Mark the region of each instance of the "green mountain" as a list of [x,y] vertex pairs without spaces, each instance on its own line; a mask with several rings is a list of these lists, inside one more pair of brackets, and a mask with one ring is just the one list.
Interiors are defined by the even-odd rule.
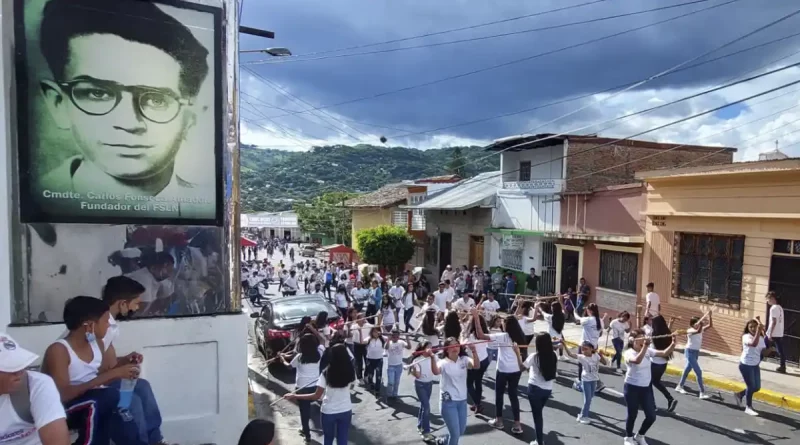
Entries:
[[460,161],[453,165],[454,151],[458,148],[468,165],[463,168],[467,177],[483,172],[499,170],[499,155],[478,160],[491,154],[476,146],[451,147],[439,149],[421,150],[405,147],[391,147],[367,145],[346,146],[342,145],[316,147],[307,152],[291,152],[241,144],[241,195],[243,212],[290,210],[293,202],[310,199],[326,191],[369,192],[389,183],[451,173],[450,168],[460,166]]

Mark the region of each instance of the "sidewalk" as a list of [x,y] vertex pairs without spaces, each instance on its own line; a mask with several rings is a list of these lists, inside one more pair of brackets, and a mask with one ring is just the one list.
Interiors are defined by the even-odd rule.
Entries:
[[[800,412],[800,370],[796,368],[787,368],[787,374],[780,374],[774,371],[777,366],[771,363],[763,363],[761,367],[761,390],[753,396],[756,400],[796,412]],[[728,392],[742,391],[745,387],[738,369],[739,357],[701,350],[700,362],[703,372],[703,379],[706,387]],[[680,377],[686,364],[682,348],[685,343],[685,335],[683,339],[679,337],[680,343],[667,369],[667,374]],[[582,328],[568,321],[563,329],[564,339],[574,348],[581,339]],[[613,357],[614,350],[604,334],[600,339],[600,347]],[[536,332],[547,331],[547,324],[543,321],[536,321]],[[693,372],[688,380],[694,383],[695,377]],[[696,389],[696,384],[691,384],[687,387]]]

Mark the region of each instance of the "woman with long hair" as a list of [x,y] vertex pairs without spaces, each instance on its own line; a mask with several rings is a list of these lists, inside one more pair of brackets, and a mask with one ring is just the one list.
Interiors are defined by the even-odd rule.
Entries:
[[[651,381],[651,360],[655,357],[665,357],[671,355],[676,345],[674,339],[666,350],[661,351],[650,348],[651,339],[640,329],[636,329],[629,334],[628,347],[624,354],[627,370],[624,381],[624,397],[627,408],[625,445],[639,445],[646,444],[645,435],[656,419],[656,412],[654,396]],[[644,410],[645,418],[637,434],[634,436],[634,428],[639,409]]]
[[[673,412],[677,405],[677,401],[672,396],[669,391],[662,382],[662,378],[668,366],[668,361],[672,358],[672,354],[664,356],[654,356],[651,361],[651,380],[654,387],[665,396],[668,405],[667,412]],[[655,350],[666,350],[673,341],[671,337],[660,337],[666,335],[669,336],[672,332],[669,325],[666,321],[663,316],[660,315],[652,318],[653,337],[658,337],[660,338],[653,338],[651,348]]]
[[367,391],[370,391],[377,396],[380,396],[380,392],[382,384],[383,353],[386,341],[382,335],[380,327],[374,326],[370,332],[370,336],[364,340],[366,347],[366,352],[367,366],[365,379]]
[[758,416],[758,414],[752,407],[752,403],[753,395],[760,390],[761,385],[760,364],[763,350],[766,346],[764,338],[765,334],[765,328],[759,318],[748,320],[742,336],[742,342],[743,350],[740,358],[739,369],[745,383],[746,389],[735,394],[737,402],[741,407],[742,400],[746,397],[746,402],[745,413],[752,416]]
[[452,311],[447,313],[444,324],[443,333],[443,338],[453,338],[460,339],[462,331],[461,321],[458,312]]
[[530,405],[534,423],[536,439],[531,445],[543,445],[544,432],[543,427],[543,410],[552,393],[553,385],[556,379],[558,358],[555,353],[552,338],[548,333],[541,333],[535,336],[535,353],[529,355],[521,365],[529,370],[529,376],[527,394]]
[[317,316],[312,325],[321,335],[323,340],[322,345],[326,347],[329,345],[330,340],[332,336],[332,330],[328,323],[328,318],[329,314],[325,311],[320,311]]
[[[523,345],[529,345],[533,339],[535,331],[535,327],[534,325],[536,312],[533,301],[529,300],[524,300],[518,307],[516,316],[520,323],[524,336],[525,336]],[[523,360],[527,357],[527,348],[524,348],[521,352]]]
[[316,391],[312,394],[288,394],[285,399],[304,400],[310,401],[322,399],[320,410],[324,445],[333,445],[335,437],[337,445],[348,445],[348,433],[352,417],[352,407],[349,387],[351,383],[355,381],[355,372],[345,344],[337,344],[331,347],[330,363],[317,381]]
[[699,392],[698,397],[703,400],[710,398],[705,393],[702,370],[699,364],[699,355],[702,344],[704,330],[705,331],[713,326],[712,311],[710,310],[702,317],[692,317],[689,323],[690,327],[687,331],[687,342],[685,352],[686,364],[680,380],[676,388],[676,392],[683,394],[688,394],[684,387],[687,378],[690,372],[694,370],[698,384]]
[[[483,377],[490,363],[490,359],[488,351],[488,343],[481,342],[474,345],[477,351],[480,367],[470,369],[467,374],[467,389],[473,404],[470,409],[477,414],[483,413],[482,398],[482,383]],[[474,343],[478,342],[476,324],[480,324],[483,331],[488,333],[489,329],[484,317],[480,316],[476,317],[472,317],[468,325],[467,336],[466,340],[470,343]]]
[[379,321],[378,325],[383,327],[383,332],[387,333],[391,332],[395,323],[396,309],[394,302],[388,293],[384,293],[380,310]]
[[[414,311],[414,304],[416,299],[415,286],[411,281],[406,287],[405,291],[402,298],[402,303],[404,307],[403,317],[405,328],[405,333],[410,333],[412,330],[411,321],[413,317]],[[410,278],[414,277],[412,275]]]
[[[312,334],[305,334],[298,340],[298,349],[299,351],[288,364],[282,355],[281,358],[285,365],[295,368],[296,372],[296,379],[295,390],[297,394],[313,394],[316,390],[315,384],[320,374],[320,367],[321,355],[319,351],[317,338]],[[298,399],[301,423],[301,433],[307,445],[311,442],[309,422],[311,414],[311,400]]]
[[243,431],[238,442],[238,445],[271,445],[274,443],[275,433],[275,425],[274,423],[264,419],[254,419],[248,423],[248,424]]
[[439,345],[439,334],[436,328],[436,316],[437,312],[435,307],[429,307],[424,313],[424,317],[420,325],[417,329],[422,331],[425,336],[427,341],[431,343],[432,347],[435,347]]
[[623,311],[611,322],[608,328],[608,332],[612,336],[611,340],[612,344],[615,349],[615,354],[612,358],[611,362],[612,366],[616,361],[616,371],[620,372],[621,368],[621,364],[624,347],[624,342],[625,336],[630,330],[630,315],[627,311]]
[[440,384],[440,414],[444,421],[449,433],[447,437],[440,439],[439,444],[458,445],[460,437],[466,431],[467,415],[467,387],[466,383],[468,370],[479,367],[478,354],[474,345],[468,345],[472,353],[472,358],[467,357],[466,351],[457,338],[447,338],[444,345],[444,349],[440,354],[438,359],[434,359],[430,350],[425,351],[425,356],[431,358],[430,363],[432,375],[441,375]]
[[[587,342],[591,343],[596,351],[599,346],[599,339],[603,330],[604,325],[603,321],[607,316],[605,314],[601,320],[598,306],[594,303],[590,303],[586,308],[586,316],[580,316],[579,312],[576,308],[575,313],[576,323],[582,327],[582,331],[580,344]],[[578,363],[578,377],[575,389],[582,391],[581,378],[583,370],[582,364]],[[605,387],[601,381],[598,381],[596,391],[601,392]]]
[[563,354],[561,347],[563,335],[562,333],[566,320],[561,303],[557,301],[555,301],[550,304],[550,313],[545,312],[541,307],[543,303],[537,302],[536,307],[541,308],[537,312],[545,321],[548,325],[548,331],[554,350],[558,350],[560,354]]
[[[517,355],[512,347],[516,344],[524,344],[525,338],[518,321],[513,314],[505,317],[502,327],[503,332],[498,333],[486,334],[480,324],[476,324],[476,337],[480,340],[496,341],[499,348],[496,376],[495,401],[495,418],[489,422],[492,427],[499,429],[503,428],[502,414],[505,390],[508,391],[514,421],[514,425],[510,431],[514,434],[522,434],[523,430],[520,421],[519,401],[517,391],[522,369]],[[473,317],[479,316],[476,309],[473,309]]]
[[[415,392],[420,403],[417,421],[417,428],[419,433],[423,435],[423,440],[427,442],[432,442],[436,438],[431,434],[430,423],[430,399],[432,394],[433,384],[433,374],[427,360],[416,363],[409,368],[409,372],[415,377]],[[432,349],[431,343],[424,340],[418,344],[414,355],[420,355]]]
[[341,316],[344,321],[348,321],[348,308],[350,301],[350,299],[344,284],[339,284],[336,289],[336,292],[334,296],[334,300],[337,308]]

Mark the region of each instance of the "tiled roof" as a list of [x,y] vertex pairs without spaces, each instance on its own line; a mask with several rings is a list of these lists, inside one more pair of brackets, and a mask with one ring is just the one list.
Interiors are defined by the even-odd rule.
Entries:
[[492,199],[495,195],[496,190],[501,187],[500,171],[482,173],[472,178],[463,181],[453,187],[430,199],[411,208],[431,210],[464,210],[486,204],[488,200]]
[[389,207],[399,203],[403,203],[407,200],[408,194],[407,184],[390,184],[384,186],[373,192],[361,195],[346,201],[344,204],[346,207],[357,208],[378,208]]

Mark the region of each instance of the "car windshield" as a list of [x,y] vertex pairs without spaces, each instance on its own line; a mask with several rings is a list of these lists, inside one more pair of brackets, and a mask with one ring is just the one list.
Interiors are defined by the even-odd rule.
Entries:
[[328,312],[330,316],[335,315],[331,306],[324,301],[317,299],[303,299],[289,302],[280,302],[273,303],[274,321],[283,321],[301,318],[305,316],[316,317],[318,313],[323,311]]

